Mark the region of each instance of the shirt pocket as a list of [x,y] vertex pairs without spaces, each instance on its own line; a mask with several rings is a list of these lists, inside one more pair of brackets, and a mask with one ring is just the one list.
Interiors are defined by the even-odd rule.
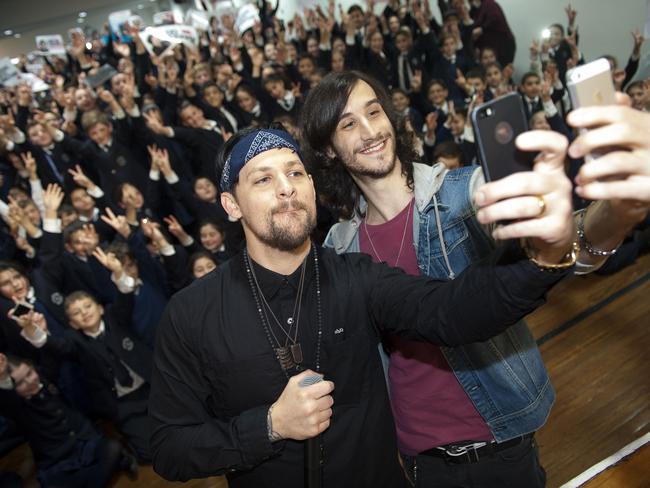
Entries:
[[368,386],[366,382],[368,378],[368,369],[374,365],[381,368],[378,363],[378,353],[376,347],[370,347],[372,341],[368,335],[361,333],[357,333],[342,341],[331,343],[323,343],[323,362],[326,380],[333,381],[335,386],[333,393],[334,407],[351,406],[359,404]]
[[245,359],[210,363],[206,365],[203,374],[213,391],[206,401],[216,417],[230,417],[238,415],[244,410],[258,406],[273,403],[280,395],[286,384],[286,378],[283,374],[275,356],[271,352]]

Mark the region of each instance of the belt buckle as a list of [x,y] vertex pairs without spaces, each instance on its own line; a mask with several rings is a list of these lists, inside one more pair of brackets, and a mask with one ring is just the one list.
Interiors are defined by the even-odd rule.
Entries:
[[487,442],[478,442],[464,445],[452,445],[447,447],[441,448],[450,462],[454,461],[458,462],[463,456],[467,456],[467,462],[478,462],[479,458],[477,450],[487,445]]
[[481,448],[487,445],[487,442],[478,442],[465,445],[454,445],[446,447],[440,448],[448,455],[454,457],[461,456]]

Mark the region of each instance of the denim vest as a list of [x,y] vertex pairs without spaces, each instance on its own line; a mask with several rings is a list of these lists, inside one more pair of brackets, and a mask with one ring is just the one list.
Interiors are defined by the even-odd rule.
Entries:
[[[442,347],[442,351],[459,382],[489,427],[496,441],[500,442],[538,430],[546,421],[555,398],[555,394],[536,344],[523,319],[499,335],[486,341],[452,348]],[[476,220],[470,192],[483,181],[483,173],[474,166],[448,172],[441,164],[430,167],[415,163],[414,179],[415,207],[413,229],[418,264],[421,274],[443,280],[452,279],[473,262],[487,255],[493,249],[493,242]],[[356,214],[351,220],[333,225],[325,241],[325,246],[334,248],[337,253],[360,252],[358,230],[363,218]]]

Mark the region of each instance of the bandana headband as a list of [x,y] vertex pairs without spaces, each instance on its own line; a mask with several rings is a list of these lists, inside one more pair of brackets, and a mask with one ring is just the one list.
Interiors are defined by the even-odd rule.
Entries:
[[253,158],[263,152],[273,149],[287,148],[297,153],[302,158],[296,141],[286,132],[282,130],[272,129],[262,129],[251,133],[244,137],[235,145],[225,163],[220,181],[220,187],[222,192],[229,192],[234,185],[242,168]]

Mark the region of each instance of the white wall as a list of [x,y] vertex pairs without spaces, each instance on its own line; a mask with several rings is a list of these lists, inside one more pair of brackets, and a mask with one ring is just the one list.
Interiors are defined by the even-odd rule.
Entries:
[[[643,32],[646,15],[646,0],[570,0],[571,5],[578,11],[577,20],[580,36],[579,45],[587,61],[592,60],[604,54],[613,54],[624,68],[632,48],[633,40],[630,31],[637,27]],[[564,10],[569,0],[497,0],[506,14],[507,19],[517,41],[517,51],[515,61],[515,75],[516,79],[526,71],[528,66],[528,49],[534,36],[539,37],[543,29],[553,23],[561,23],[566,26],[566,16]],[[299,4],[298,0],[281,0],[280,14],[285,18],[293,16]],[[345,9],[354,3],[365,6],[365,0],[342,0]],[[642,48],[642,55],[650,52],[650,39]],[[429,0],[435,15],[437,13],[437,0]],[[323,6],[327,5],[327,0],[321,0]]]

